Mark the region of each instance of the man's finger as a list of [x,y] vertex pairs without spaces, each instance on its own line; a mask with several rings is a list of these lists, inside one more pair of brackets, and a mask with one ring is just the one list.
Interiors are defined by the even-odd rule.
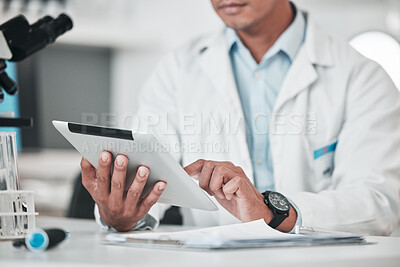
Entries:
[[236,166],[231,162],[227,161],[217,162],[219,161],[207,161],[203,159],[200,159],[186,166],[184,169],[188,174],[190,176],[196,179],[198,179],[198,177],[203,168],[203,165],[207,162],[212,162],[216,163],[220,165],[223,165],[235,171]]
[[103,151],[100,156],[98,164],[98,167],[96,171],[97,185],[97,198],[101,201],[107,200],[110,193],[110,181],[111,167],[112,157],[110,153],[106,151]]
[[126,173],[127,169],[128,161],[127,157],[123,155],[118,155],[115,160],[114,165],[114,169],[111,180],[111,188],[109,200],[110,202],[110,206],[121,207],[123,206],[124,191],[125,187],[126,179]]
[[92,196],[92,198],[94,194],[96,189],[97,184],[96,179],[96,170],[92,165],[86,158],[82,157],[81,162],[82,183],[83,185]]
[[227,167],[223,165],[217,165],[213,170],[209,184],[209,188],[217,197],[221,199],[225,199],[226,198],[224,193],[222,189],[225,184],[226,183],[230,180],[237,175],[237,174]]
[[235,167],[235,166],[232,162],[228,161],[222,161],[224,162],[220,162],[222,163],[229,167]]
[[138,214],[137,216],[141,218],[145,216],[149,211],[152,206],[157,202],[164,190],[167,184],[163,181],[160,181],[155,184],[151,192],[141,201],[139,209]]
[[202,159],[200,159],[192,163],[185,167],[184,166],[184,170],[188,173],[188,175],[196,179],[200,173],[202,169],[204,164],[206,161]]
[[240,194],[239,191],[242,190],[243,184],[243,179],[240,177],[236,176],[227,183],[226,183],[222,189],[224,194],[225,194],[227,200],[231,200],[236,193],[240,198]]
[[209,194],[212,196],[214,195],[214,191],[213,193],[211,189],[210,191],[209,185],[211,178],[212,174],[217,163],[217,162],[210,161],[206,161],[203,165],[203,167],[198,177],[199,185],[199,186]]
[[149,174],[149,170],[148,168],[144,166],[140,166],[132,183],[129,188],[127,192],[126,199],[125,201],[127,206],[131,207],[133,209],[138,205],[139,199],[143,191],[145,185],[147,181]]

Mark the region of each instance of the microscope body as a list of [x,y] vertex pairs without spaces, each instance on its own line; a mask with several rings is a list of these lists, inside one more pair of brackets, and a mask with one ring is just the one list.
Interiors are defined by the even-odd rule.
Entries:
[[[33,24],[30,25],[27,19],[22,15],[17,16],[0,25],[0,104],[4,98],[3,88],[7,94],[13,95],[17,93],[19,89],[17,83],[8,76],[6,72],[6,60],[16,62],[21,61],[52,43],[60,36],[73,28],[73,22],[66,14],[62,14],[57,18],[55,19],[49,16],[45,16]],[[14,126],[19,127],[32,127],[32,119],[10,118],[0,118],[0,127],[10,127]]]
[[[72,20],[66,14],[61,14],[58,18],[54,19],[50,16],[46,16],[40,19],[31,26],[28,21],[23,15],[19,15],[0,25],[0,85],[7,93],[12,95],[18,93],[18,85],[9,77],[5,71],[6,67],[6,60],[17,62],[23,60],[38,51],[44,48],[55,41],[56,39],[67,31],[71,30],[73,26]],[[0,90],[0,101],[4,99],[4,94]]]

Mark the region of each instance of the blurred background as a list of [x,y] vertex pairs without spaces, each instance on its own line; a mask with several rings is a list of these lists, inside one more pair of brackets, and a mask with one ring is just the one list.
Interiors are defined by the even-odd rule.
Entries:
[[[130,127],[125,123],[136,110],[137,104],[137,96],[144,82],[162,55],[194,37],[222,27],[222,23],[214,13],[209,0],[25,0],[0,0],[0,24],[18,14],[24,14],[32,23],[44,15],[57,15],[64,11],[74,19],[74,29],[58,39],[56,44],[50,46],[29,59],[8,67],[20,85],[20,94],[13,97],[6,95],[6,102],[0,105],[0,110],[12,110],[21,116],[34,118],[34,128],[19,130],[19,167],[22,188],[36,191],[35,201],[37,210],[43,215],[66,216],[70,206],[75,180],[79,175],[80,156],[51,125],[51,120],[88,121],[95,124],[119,127]],[[295,3],[302,9],[309,11],[314,20],[336,37],[349,42],[362,53],[378,62],[384,67],[400,89],[400,0],[296,0]]]

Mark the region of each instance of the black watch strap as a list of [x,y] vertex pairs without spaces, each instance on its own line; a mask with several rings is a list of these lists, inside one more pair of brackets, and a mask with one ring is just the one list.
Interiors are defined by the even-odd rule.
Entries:
[[283,214],[276,214],[273,219],[272,219],[268,225],[273,228],[275,229],[289,216],[286,214],[287,215]]
[[261,194],[265,195],[264,196],[266,205],[270,208],[274,216],[273,218],[268,225],[273,228],[276,229],[288,216],[289,218],[289,210],[286,212],[280,211],[278,210],[272,205],[268,202],[268,196],[271,191],[267,191]]

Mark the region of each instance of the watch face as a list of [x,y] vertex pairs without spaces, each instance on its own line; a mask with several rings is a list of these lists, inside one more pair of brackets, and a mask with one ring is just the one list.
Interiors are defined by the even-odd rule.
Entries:
[[277,209],[281,211],[286,212],[290,209],[290,204],[286,197],[285,198],[282,194],[275,192],[270,192],[268,196],[269,203],[270,203]]

